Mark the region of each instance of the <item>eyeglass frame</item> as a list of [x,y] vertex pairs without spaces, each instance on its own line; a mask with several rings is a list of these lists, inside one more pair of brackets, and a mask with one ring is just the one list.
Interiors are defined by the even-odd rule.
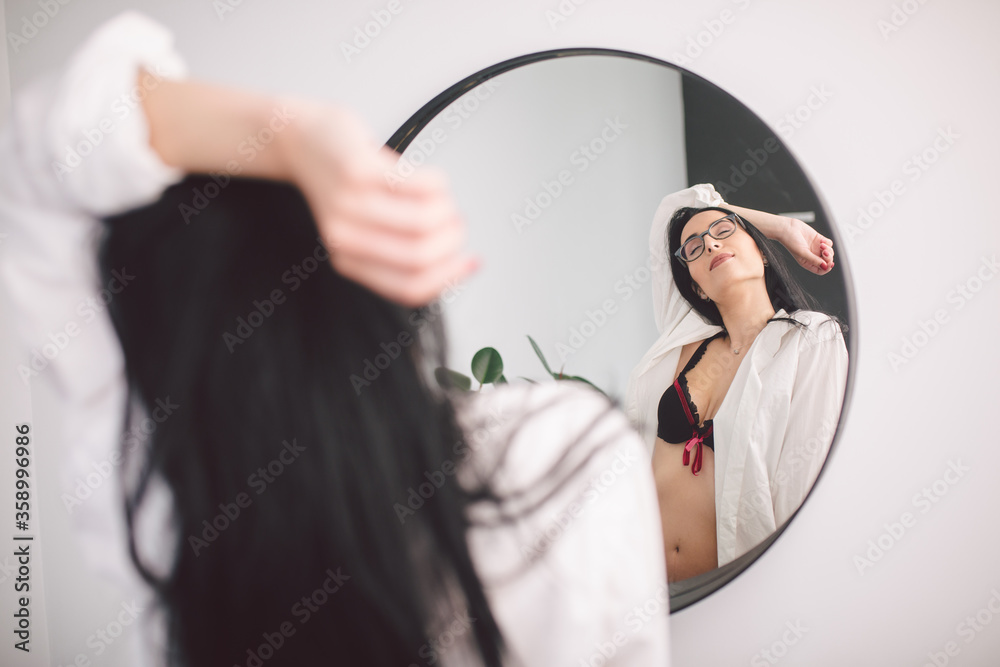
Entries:
[[[704,254],[705,247],[704,236],[708,235],[717,240],[721,240],[730,236],[737,230],[735,226],[732,232],[720,238],[711,233],[712,227],[726,219],[733,219],[734,223],[746,230],[746,225],[743,219],[737,213],[732,212],[711,223],[708,227],[705,232],[688,237],[673,254],[681,261],[687,264],[696,260]],[[697,237],[702,241],[701,252],[696,256],[689,260],[684,258],[681,254],[685,245]]]

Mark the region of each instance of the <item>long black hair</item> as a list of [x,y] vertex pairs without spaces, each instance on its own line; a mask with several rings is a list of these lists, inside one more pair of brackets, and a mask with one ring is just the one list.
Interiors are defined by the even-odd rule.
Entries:
[[[790,315],[801,310],[809,310],[823,313],[845,333],[848,327],[834,315],[826,311],[813,296],[803,289],[787,266],[782,256],[773,243],[751,223],[731,210],[723,207],[680,207],[673,215],[667,226],[665,241],[670,259],[670,266],[674,282],[683,297],[708,323],[725,328],[725,324],[715,303],[699,297],[694,290],[690,273],[685,263],[674,254],[680,247],[683,228],[690,219],[701,212],[713,210],[730,215],[736,215],[745,230],[751,237],[765,259],[764,276],[765,285],[771,304],[775,311],[783,309]],[[796,326],[804,327],[805,323],[793,317],[774,317],[767,321],[786,321]]]
[[[170,664],[186,666],[343,664],[386,665],[433,664],[441,647],[436,632],[455,632],[454,620],[467,613],[465,626],[485,665],[501,665],[505,645],[471,558],[466,539],[469,503],[498,500],[487,485],[466,490],[452,472],[471,452],[448,394],[430,383],[424,364],[447,365],[442,319],[430,306],[411,310],[388,301],[333,270],[302,192],[290,184],[243,178],[221,182],[196,174],[167,189],[157,203],[107,219],[99,260],[105,277],[125,266],[136,277],[108,306],[123,350],[130,397],[149,412],[164,404],[174,406],[151,433],[134,476],[127,477],[125,506],[132,560],[155,591],[165,615]],[[169,573],[156,573],[136,546],[137,517],[153,481],[161,477],[171,489],[177,538]],[[421,496],[408,504],[408,490]]]

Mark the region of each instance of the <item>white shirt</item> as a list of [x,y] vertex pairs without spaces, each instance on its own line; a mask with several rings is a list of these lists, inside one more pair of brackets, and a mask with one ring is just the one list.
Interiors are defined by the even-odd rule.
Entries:
[[[848,355],[841,330],[824,315],[813,311],[797,311],[791,316],[807,325],[804,330],[788,322],[771,322],[760,332],[742,360],[724,400],[713,420],[718,558],[721,567],[760,543],[797,510],[814,482],[826,458],[838,422],[846,385]],[[722,328],[708,323],[683,297],[674,283],[670,269],[665,233],[671,216],[680,207],[726,206],[711,184],[700,184],[665,197],[656,211],[649,237],[655,322],[661,335],[631,371],[624,405],[630,422],[641,433],[650,457],[656,440],[658,403],[663,392],[673,383],[682,346],[714,335]],[[789,316],[782,308],[773,317]]]
[[[37,80],[14,97],[11,121],[0,134],[0,220],[8,237],[1,246],[0,279],[11,295],[18,331],[34,361],[19,368],[28,382],[43,375],[50,378],[61,400],[67,456],[59,485],[86,561],[127,588],[140,586],[127,554],[117,470],[95,488],[78,485],[94,471],[116,466],[126,395],[122,352],[104,306],[95,253],[102,226],[98,218],[151,203],[185,174],[164,164],[150,146],[147,120],[137,99],[135,78],[140,64],[166,78],[183,78],[187,71],[166,28],[131,10],[105,23],[75,52],[64,71]],[[475,455],[466,475],[493,462],[507,426],[523,422],[498,473],[499,490],[544,488],[544,473],[568,450],[571,460],[607,439],[608,443],[532,514],[511,526],[471,529],[468,544],[496,617],[518,665],[575,665],[601,654],[607,665],[668,665],[667,588],[655,488],[640,440],[620,411],[614,411],[592,432],[581,431],[609,403],[590,390],[560,382],[538,385],[510,385],[476,394],[461,402],[458,419],[472,430]],[[140,552],[169,553],[169,490],[155,487],[148,497],[152,513],[140,523]],[[523,576],[504,582],[504,575],[524,563],[528,553],[543,555]],[[565,402],[524,422],[523,412],[559,396]],[[440,657],[445,664],[465,664],[460,642]],[[478,419],[492,416],[497,426],[475,431]],[[149,650],[132,664],[157,664]],[[474,516],[489,517],[488,508],[473,507]]]

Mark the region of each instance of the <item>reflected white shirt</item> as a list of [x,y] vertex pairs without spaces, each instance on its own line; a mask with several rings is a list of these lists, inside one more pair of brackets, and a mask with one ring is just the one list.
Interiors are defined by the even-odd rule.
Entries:
[[[826,458],[839,420],[846,384],[848,356],[842,332],[823,314],[812,311],[796,311],[791,316],[807,325],[804,329],[787,322],[771,322],[760,332],[742,360],[724,400],[713,419],[717,537],[719,566],[726,564],[760,543],[797,510],[815,481]],[[670,218],[679,207],[726,206],[711,184],[699,184],[664,197],[656,211],[649,236],[654,314],[660,336],[631,371],[624,406],[630,422],[641,433],[650,457],[656,440],[658,403],[663,392],[673,383],[682,346],[714,335],[722,328],[708,323],[680,294],[671,275],[665,234]],[[774,317],[790,316],[782,308]]]
[[[59,484],[87,562],[128,590],[144,590],[128,556],[117,471],[81,500],[73,489],[98,467],[115,464],[127,397],[122,352],[104,306],[113,286],[100,285],[95,253],[102,227],[99,218],[155,202],[166,188],[182,180],[184,173],[163,163],[152,149],[135,79],[140,65],[164,78],[183,78],[187,72],[167,28],[131,10],[105,23],[76,51],[64,70],[34,81],[14,98],[11,121],[0,135],[0,218],[8,237],[1,246],[0,279],[11,296],[18,332],[28,349],[41,351],[64,333],[70,343],[22,367],[27,382],[42,375],[54,384],[65,420],[64,448],[67,453]],[[492,608],[518,665],[576,665],[614,647],[606,665],[669,665],[665,566],[655,490],[640,441],[621,412],[616,411],[590,433],[580,431],[608,402],[590,390],[555,382],[540,386],[512,385],[471,397],[458,416],[469,425],[484,415],[505,414],[508,421],[519,422],[518,412],[560,395],[566,402],[523,425],[499,471],[500,489],[530,488],[579,435],[581,452],[607,438],[611,441],[529,517],[511,526],[469,531],[471,556],[484,579]],[[169,491],[161,486],[150,491],[150,512],[140,524],[140,552],[154,554],[170,553]],[[503,584],[498,580],[532,550],[545,553],[524,576]],[[486,465],[501,439],[499,430],[485,434],[475,464]],[[466,664],[459,645],[441,659],[447,664]],[[135,664],[158,664],[155,654],[137,649]]]

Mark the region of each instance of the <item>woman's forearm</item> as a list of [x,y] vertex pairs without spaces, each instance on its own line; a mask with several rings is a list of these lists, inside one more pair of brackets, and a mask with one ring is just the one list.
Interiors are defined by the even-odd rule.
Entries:
[[768,238],[777,241],[787,249],[801,266],[818,275],[823,275],[829,272],[835,264],[832,240],[821,234],[801,220],[795,218],[767,213],[723,203],[723,207],[730,209],[746,219]]
[[225,172],[246,176],[291,181],[291,171],[284,145],[288,134],[295,131],[296,107],[290,100],[195,81],[162,79],[150,86],[146,77],[155,77],[144,70],[139,70],[139,84],[149,91],[143,102],[150,132],[150,144],[166,164],[193,173]]
[[732,210],[758,228],[767,238],[778,241],[782,243],[791,227],[792,218],[781,216],[752,209],[745,208],[726,203],[725,207]]

